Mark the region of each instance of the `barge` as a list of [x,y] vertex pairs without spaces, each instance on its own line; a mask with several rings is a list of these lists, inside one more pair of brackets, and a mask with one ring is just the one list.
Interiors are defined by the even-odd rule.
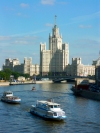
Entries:
[[76,79],[75,82],[75,86],[72,86],[71,90],[73,91],[74,95],[79,96],[81,96],[85,98],[96,100],[100,101],[100,88],[97,84],[93,83],[90,83],[88,79]]

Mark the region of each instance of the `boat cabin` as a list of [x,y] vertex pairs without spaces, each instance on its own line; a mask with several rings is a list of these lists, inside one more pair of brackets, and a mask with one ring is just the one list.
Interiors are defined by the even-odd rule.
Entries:
[[60,108],[60,104],[49,102],[48,105],[49,108]]
[[60,108],[60,104],[54,103],[55,102],[42,101],[38,101],[37,104],[38,107],[47,108],[55,109],[56,107],[56,109],[59,108]]
[[7,91],[3,93],[3,96],[13,96],[13,93],[11,91]]

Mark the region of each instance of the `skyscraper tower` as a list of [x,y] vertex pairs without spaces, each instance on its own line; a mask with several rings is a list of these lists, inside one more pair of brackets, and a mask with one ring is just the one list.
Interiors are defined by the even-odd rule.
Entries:
[[54,26],[52,30],[52,35],[49,34],[49,50],[46,50],[46,44],[42,44],[41,42],[40,47],[40,73],[43,75],[47,75],[45,74],[51,73],[53,75],[58,75],[65,72],[65,69],[69,62],[69,51],[68,44],[64,43],[63,45],[62,42],[62,37],[59,32],[59,29],[56,24],[56,15],[55,17],[55,21]]
[[[49,50],[50,50],[54,53],[58,50],[62,50],[62,38],[59,32],[59,29],[56,24],[56,20],[55,19],[55,23],[54,26],[52,30],[52,35],[49,34]],[[56,19],[56,15],[55,18]]]

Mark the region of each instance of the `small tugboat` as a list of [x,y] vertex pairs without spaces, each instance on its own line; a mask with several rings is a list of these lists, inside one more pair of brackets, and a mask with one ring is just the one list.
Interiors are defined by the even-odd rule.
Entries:
[[32,87],[32,91],[36,90],[34,86]]
[[60,108],[60,104],[56,103],[52,101],[37,101],[37,104],[34,106],[33,104],[30,110],[30,113],[34,114],[46,119],[57,120],[64,120],[66,117],[65,112]]
[[20,103],[21,99],[19,97],[13,96],[13,92],[9,91],[5,91],[3,94],[2,98],[1,96],[1,101],[9,103],[17,103],[15,104]]

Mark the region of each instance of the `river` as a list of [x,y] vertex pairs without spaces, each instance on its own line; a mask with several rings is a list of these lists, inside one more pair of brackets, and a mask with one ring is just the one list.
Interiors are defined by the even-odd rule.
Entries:
[[[13,91],[14,95],[19,97],[22,99],[21,104],[16,104],[18,105],[12,104],[8,104],[1,101],[0,102],[0,133],[100,133],[100,102],[92,100],[74,96],[71,90],[70,89],[72,85],[73,84],[59,83],[44,83],[40,84],[21,85],[5,86],[1,86],[0,89],[0,97],[2,96],[3,92],[9,90]],[[63,121],[59,122],[55,121],[45,120],[37,116],[31,114],[30,112],[30,108],[32,104],[36,104],[37,99],[38,100],[46,100],[52,98],[53,98],[55,102],[60,103],[62,108],[63,108],[67,116],[67,119]],[[32,86],[35,86],[36,90],[32,91]]]

